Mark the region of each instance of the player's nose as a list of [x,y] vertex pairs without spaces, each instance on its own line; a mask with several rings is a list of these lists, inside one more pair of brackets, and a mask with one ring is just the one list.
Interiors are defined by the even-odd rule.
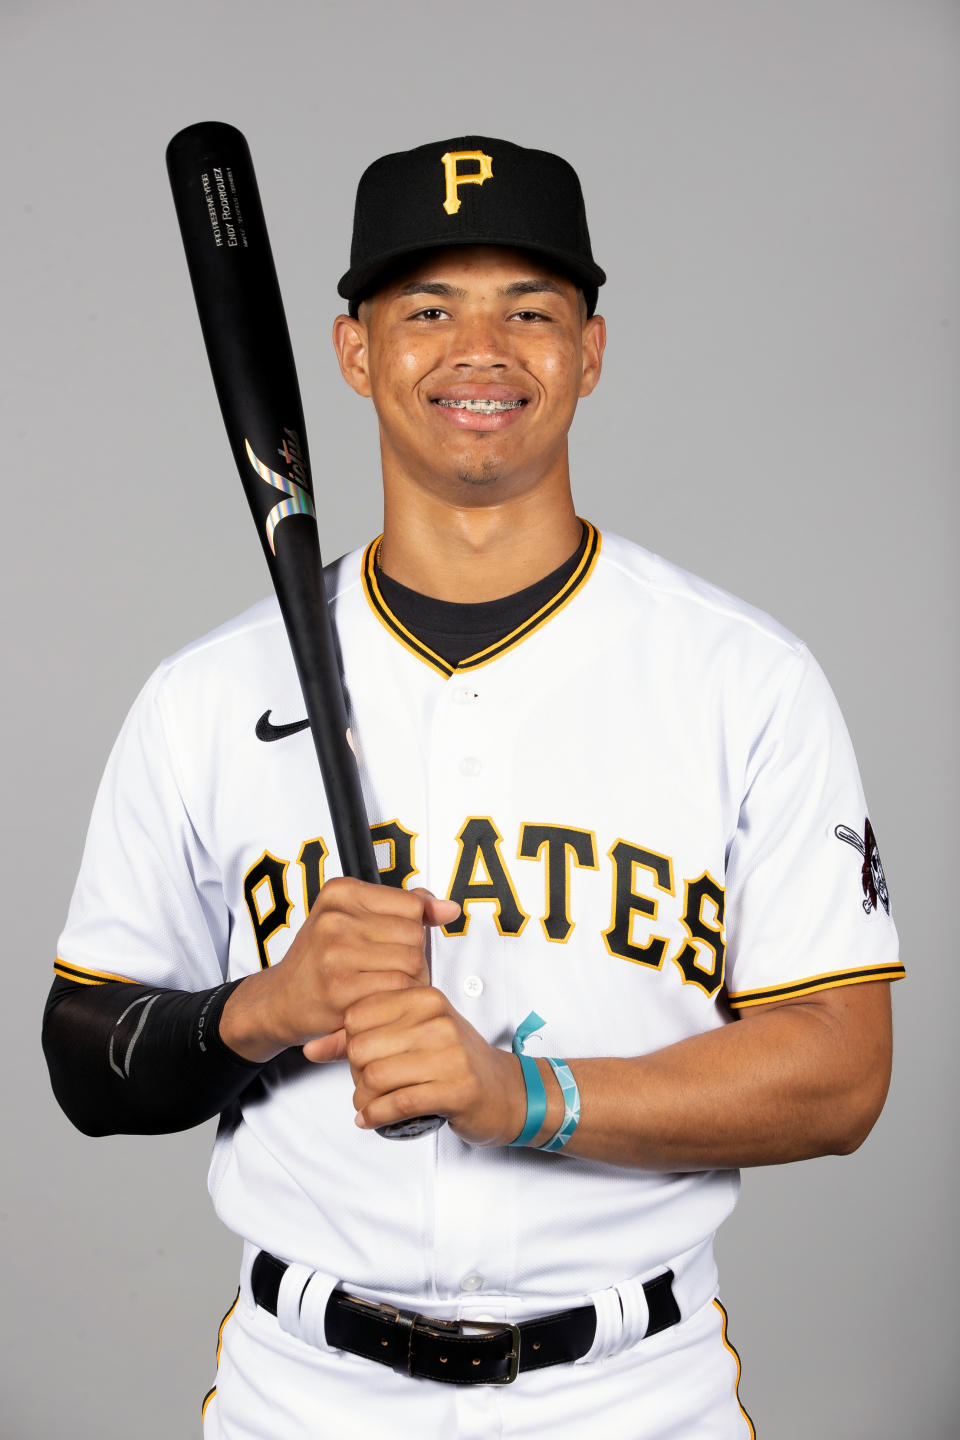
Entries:
[[510,365],[512,356],[509,332],[504,324],[490,316],[478,313],[460,319],[451,332],[447,363],[455,367],[495,368]]

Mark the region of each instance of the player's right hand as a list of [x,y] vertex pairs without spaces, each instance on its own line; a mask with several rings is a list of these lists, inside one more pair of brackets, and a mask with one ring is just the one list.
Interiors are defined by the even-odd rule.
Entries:
[[427,926],[450,922],[460,911],[455,902],[438,899],[425,890],[405,891],[346,878],[328,880],[282,961],[246,978],[230,995],[220,1019],[220,1035],[226,1045],[248,1061],[266,1061],[290,1046],[305,1046],[311,1060],[334,1060],[344,1055],[343,1014],[352,1003],[375,992],[430,984],[426,950]]

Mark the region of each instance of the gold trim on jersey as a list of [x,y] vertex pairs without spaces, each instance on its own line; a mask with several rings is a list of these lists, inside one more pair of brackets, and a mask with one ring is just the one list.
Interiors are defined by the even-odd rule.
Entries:
[[132,984],[142,983],[129,977],[108,972],[103,972],[69,964],[58,957],[55,961],[54,968],[55,974],[62,978],[84,985],[100,985],[116,981]]
[[[240,1290],[238,1286],[237,1293],[233,1301],[221,1320],[218,1330],[218,1335],[216,1353],[216,1364],[219,1369],[225,1326],[235,1311],[240,1297]],[[206,1411],[217,1390],[216,1383],[204,1396],[201,1406],[201,1422],[205,1417]]]
[[898,962],[880,966],[823,974],[796,981],[754,990],[730,993],[727,998],[731,1007],[736,1009],[771,1003],[831,988],[876,981],[894,981],[904,977],[906,972],[902,963]]
[[384,627],[410,652],[445,678],[483,666],[511,650],[542,626],[570,601],[586,582],[592,572],[600,552],[601,538],[599,531],[587,521],[581,521],[588,535],[584,553],[574,572],[556,594],[521,625],[497,642],[453,665],[435,653],[402,624],[386,604],[377,580],[376,564],[383,538],[382,534],[371,542],[364,553],[361,569],[363,589],[369,605]]
[[236,1296],[221,1320],[218,1330],[218,1336],[216,1354],[216,1362],[218,1366],[220,1362],[223,1342],[223,1335],[225,1327],[234,1312],[239,1301],[240,1291],[239,1286]]
[[729,1340],[727,1335],[728,1323],[728,1315],[726,1310],[718,1299],[714,1299],[712,1303],[719,1310],[722,1317],[722,1343],[727,1350],[734,1358],[736,1365],[735,1397],[742,1415],[749,1429],[750,1440],[756,1440],[756,1432],[751,1418],[743,1405],[739,1395],[739,1386],[741,1375],[741,1363],[739,1355],[736,1349]]

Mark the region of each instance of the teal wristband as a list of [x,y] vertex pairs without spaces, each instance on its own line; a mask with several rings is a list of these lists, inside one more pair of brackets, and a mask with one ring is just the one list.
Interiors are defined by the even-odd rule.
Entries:
[[521,1134],[508,1144],[517,1147],[529,1145],[542,1127],[547,1108],[546,1091],[535,1060],[523,1053],[525,1042],[529,1035],[541,1029],[546,1022],[535,1012],[530,1012],[515,1032],[512,1043],[512,1050],[520,1061],[526,1092],[526,1118]]
[[557,1151],[563,1148],[570,1140],[580,1121],[581,1102],[577,1083],[569,1066],[564,1060],[546,1056],[547,1062],[551,1067],[560,1087],[564,1102],[564,1115],[561,1125],[554,1135],[540,1148],[545,1151]]

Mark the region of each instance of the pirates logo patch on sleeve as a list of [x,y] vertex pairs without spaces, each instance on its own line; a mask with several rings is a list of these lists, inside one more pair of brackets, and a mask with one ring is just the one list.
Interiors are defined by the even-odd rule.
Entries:
[[863,837],[845,825],[837,825],[834,832],[838,838],[854,847],[862,855],[861,879],[864,898],[862,902],[864,911],[868,913],[882,905],[886,913],[890,913],[889,895],[874,832],[869,818],[865,816]]

